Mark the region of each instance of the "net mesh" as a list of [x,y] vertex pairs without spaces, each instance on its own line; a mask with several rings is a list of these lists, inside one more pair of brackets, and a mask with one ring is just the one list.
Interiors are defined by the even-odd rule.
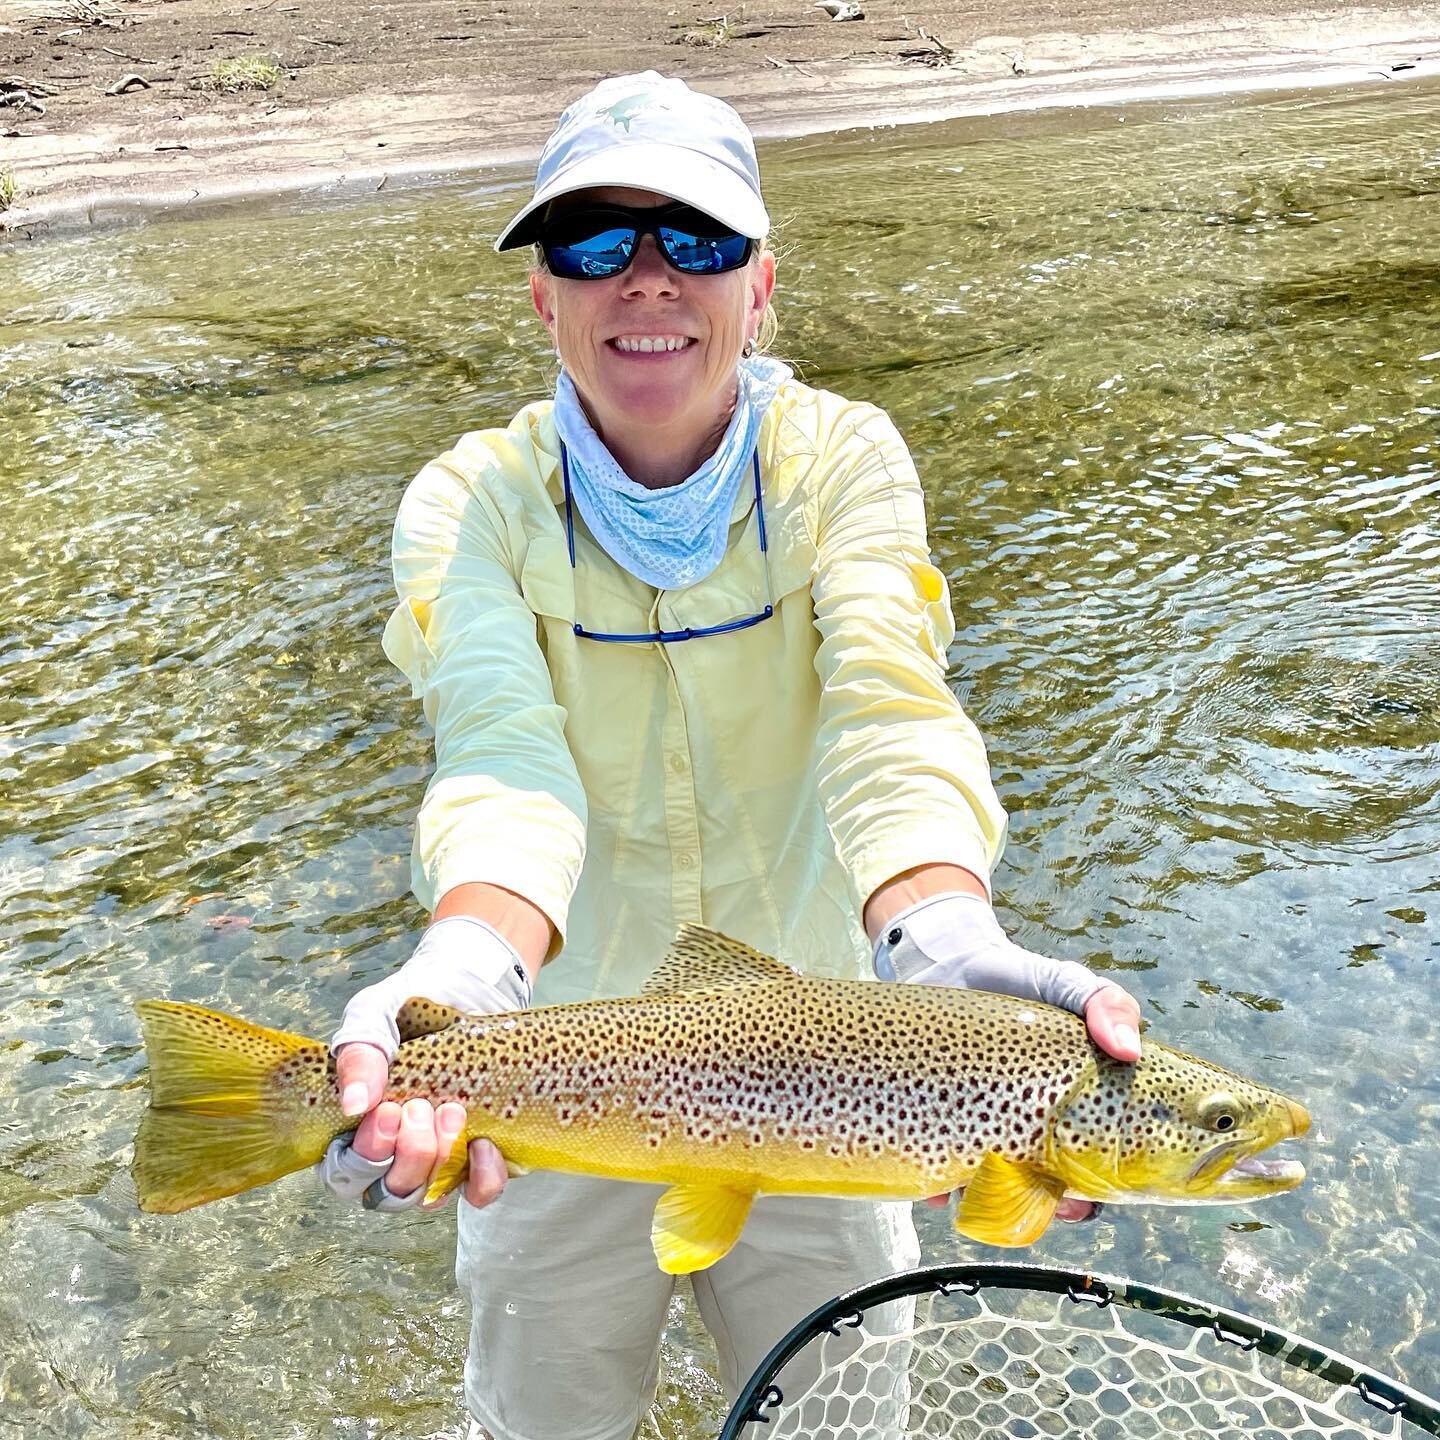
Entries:
[[898,1440],[902,1437],[1110,1440],[1192,1437],[1256,1440],[1365,1440],[1376,1436],[1418,1438],[1421,1429],[1367,1402],[1354,1387],[1337,1385],[1275,1357],[1149,1312],[1080,1303],[1065,1294],[981,1290],[978,1294],[924,1294],[842,1317],[790,1361],[777,1378],[782,1397],[764,1409],[770,1423],[746,1425],[745,1436],[825,1436],[829,1440]]

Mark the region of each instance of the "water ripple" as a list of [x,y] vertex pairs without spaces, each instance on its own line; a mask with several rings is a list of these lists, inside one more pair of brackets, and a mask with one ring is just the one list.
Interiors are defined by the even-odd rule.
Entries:
[[[943,127],[768,148],[766,180],[782,223],[782,347],[810,381],[886,405],[910,441],[930,496],[933,543],[956,602],[952,679],[985,732],[1013,825],[997,894],[1019,939],[1115,971],[1167,1039],[1285,1084],[1313,1107],[1312,1179],[1299,1203],[1276,1202],[1242,1238],[1211,1214],[1144,1211],[1046,1235],[1036,1258],[1129,1271],[1252,1310],[1434,1388],[1440,1345],[1426,1318],[1440,1283],[1434,967],[1440,960],[1440,470],[1433,96],[1146,108]],[[0,1394],[28,1435],[242,1435],[282,1397],[290,1435],[432,1435],[456,1424],[465,1329],[443,1215],[379,1226],[319,1200],[305,1178],[167,1221],[138,1216],[125,1162],[144,1094],[133,999],[165,993],[324,1035],[349,992],[402,957],[421,918],[407,893],[409,832],[429,759],[413,705],[380,654],[390,521],[407,477],[466,429],[503,419],[548,387],[554,363],[517,271],[486,244],[510,197],[464,190],[312,215],[304,208],[75,240],[0,255],[0,406],[13,464],[0,543],[0,945],[0,1083],[17,1103],[0,1125],[0,1207],[21,1292],[0,1301]],[[721,1406],[690,1308],[672,1314],[657,1436],[714,1434]],[[1294,1284],[1266,1296],[1245,1288],[1237,1254]],[[930,1259],[959,1253],[942,1216],[921,1215]]]

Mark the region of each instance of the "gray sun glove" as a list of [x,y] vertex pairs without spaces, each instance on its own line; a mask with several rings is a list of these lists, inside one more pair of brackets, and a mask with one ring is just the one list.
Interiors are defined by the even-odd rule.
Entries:
[[[408,999],[419,996],[470,1014],[493,1014],[528,1008],[531,996],[530,980],[516,951],[495,928],[473,917],[456,916],[437,921],[427,929],[409,960],[390,976],[355,993],[345,1008],[341,1025],[329,1044],[333,1055],[343,1045],[360,1042],[374,1045],[392,1062],[401,1041],[395,1017]],[[367,1208],[387,1213],[414,1208],[424,1199],[424,1185],[404,1196],[393,1196],[383,1181],[394,1160],[372,1161],[354,1151],[348,1134],[333,1141],[316,1168],[322,1183],[341,1198],[360,1201]]]
[[932,896],[898,914],[885,927],[874,948],[874,970],[881,979],[995,992],[1061,1007],[1083,1017],[1086,1003],[1097,991],[1111,983],[1077,962],[1058,960],[1029,951],[1011,941],[1002,930],[987,900],[961,891]]

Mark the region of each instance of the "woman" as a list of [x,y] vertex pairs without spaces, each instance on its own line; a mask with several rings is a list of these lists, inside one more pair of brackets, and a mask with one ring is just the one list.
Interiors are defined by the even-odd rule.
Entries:
[[[983,745],[944,681],[953,626],[944,579],[928,562],[921,489],[902,441],[882,411],[806,387],[758,351],[776,275],[751,136],[731,107],[652,72],[606,81],[565,111],[541,158],[535,192],[496,247],[539,246],[531,296],[563,363],[554,401],[525,407],[506,429],[469,434],[411,483],[395,526],[394,569],[401,600],[384,640],[435,728],[436,768],[416,824],[414,890],[435,918],[397,974],[353,997],[334,1043],[347,1113],[366,1115],[350,1146],[336,1143],[321,1169],[331,1187],[380,1211],[409,1208],[464,1124],[459,1105],[379,1104],[400,1002],[414,993],[477,1012],[638,990],[681,922],[703,922],[811,973],[973,986],[1036,997],[1084,1013],[1095,1041],[1122,1060],[1139,1055],[1135,1001],[1079,966],[1030,954],[1005,939],[989,906],[988,876],[1003,843],[1004,817],[988,777]],[[650,1404],[671,1281],[656,1269],[648,1238],[654,1187],[542,1173],[507,1184],[500,1154],[485,1141],[471,1145],[456,1272],[475,1307],[465,1394],[477,1431],[500,1440],[625,1440]],[[908,1206],[762,1197],[734,1250],[694,1282],[731,1391],[794,1320],[840,1289],[917,1260]]]

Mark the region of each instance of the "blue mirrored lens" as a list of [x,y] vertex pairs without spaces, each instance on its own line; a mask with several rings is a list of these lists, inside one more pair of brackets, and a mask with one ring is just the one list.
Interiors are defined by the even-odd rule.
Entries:
[[714,235],[699,235],[669,226],[660,226],[658,232],[659,240],[670,262],[677,268],[687,273],[714,273],[736,268],[744,261],[749,244],[748,237],[731,232]]
[[541,240],[551,272],[568,279],[604,278],[623,272],[632,261],[640,236],[653,233],[672,267],[689,274],[711,274],[736,269],[748,259],[752,242],[748,238],[724,227],[693,207],[679,204],[662,208],[660,214],[630,211],[619,208],[572,212],[558,217]]
[[629,263],[635,247],[636,233],[633,228],[612,227],[566,244],[550,244],[546,246],[547,261],[552,271],[563,278],[587,278],[613,275],[624,269]]

